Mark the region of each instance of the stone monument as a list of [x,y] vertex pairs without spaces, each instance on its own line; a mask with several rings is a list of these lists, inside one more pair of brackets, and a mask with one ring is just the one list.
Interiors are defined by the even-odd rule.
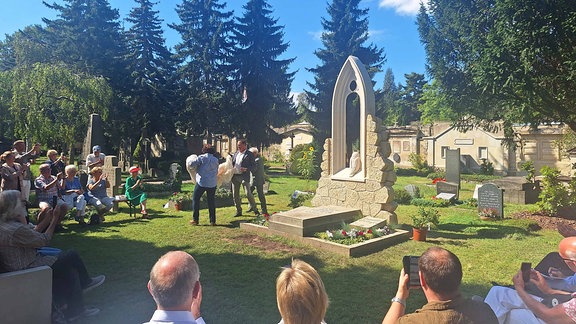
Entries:
[[[359,59],[350,55],[342,67],[335,86],[332,105],[332,137],[325,140],[321,167],[322,171],[315,196],[312,200],[313,206],[340,206],[355,209],[359,209],[364,216],[370,216],[386,220],[390,223],[397,223],[397,217],[394,212],[397,206],[393,199],[393,186],[396,180],[394,164],[389,158],[391,151],[388,132],[382,125],[381,120],[375,117],[375,100],[372,81],[366,69]],[[358,94],[360,107],[359,160],[359,170],[353,174],[346,164],[346,138],[347,134],[346,105],[348,95]]]
[[105,151],[105,141],[103,128],[101,116],[97,114],[91,114],[88,127],[87,134],[84,140],[82,152],[81,160],[85,160],[88,155],[92,153],[92,147],[95,145],[100,145],[102,148],[102,153],[110,153]]

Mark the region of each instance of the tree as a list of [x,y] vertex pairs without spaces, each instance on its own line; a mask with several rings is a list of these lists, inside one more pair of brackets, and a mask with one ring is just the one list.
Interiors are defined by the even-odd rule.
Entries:
[[177,72],[181,88],[180,109],[176,126],[180,132],[186,135],[205,133],[210,128],[210,132],[229,132],[228,127],[234,125],[232,111],[240,103],[241,97],[240,91],[234,92],[230,78],[232,74],[231,57],[234,47],[231,37],[234,26],[233,13],[224,11],[225,5],[218,0],[185,0],[175,9],[182,23],[168,25],[181,35],[183,41],[175,46],[176,53],[175,57],[182,63]]
[[398,119],[398,108],[397,108],[399,97],[400,96],[398,86],[395,82],[394,75],[391,68],[388,68],[385,73],[384,82],[382,90],[376,92],[376,115],[383,120],[385,124],[390,125],[394,124]]
[[424,85],[422,100],[422,104],[417,107],[421,114],[420,121],[424,124],[432,124],[437,121],[449,121],[456,120],[457,118],[454,112],[451,108],[443,93],[439,88],[437,80],[433,80],[431,84]]
[[489,126],[496,120],[503,120],[505,125],[511,126],[515,121],[534,125],[556,121],[565,122],[571,129],[576,130],[576,53],[576,2],[567,0],[553,1],[528,0],[523,2],[504,0],[462,1],[430,0],[428,10],[422,5],[418,18],[419,33],[426,51],[430,74],[438,83],[439,90],[456,114],[459,126],[466,128],[474,125]]
[[[290,95],[290,88],[295,72],[288,73],[288,67],[295,59],[278,59],[288,49],[288,44],[283,42],[283,27],[277,25],[277,19],[271,18],[272,10],[266,0],[250,0],[243,6],[244,12],[243,16],[239,18],[234,38],[238,45],[235,56],[238,69],[239,84],[245,95],[245,99],[240,107],[241,119],[237,122],[243,126],[240,134],[244,133],[251,143],[259,147],[268,145],[278,140],[277,136],[270,127],[280,127],[292,122],[296,119],[296,111]],[[258,127],[254,127],[252,120],[258,120]]]
[[322,43],[324,47],[315,51],[315,55],[320,59],[321,63],[315,67],[307,70],[314,74],[314,83],[307,83],[311,90],[307,93],[314,111],[311,112],[312,122],[317,128],[318,132],[317,137],[318,142],[323,143],[325,138],[329,137],[331,132],[331,104],[333,92],[338,75],[346,59],[351,55],[358,57],[365,66],[371,76],[381,71],[381,67],[385,60],[383,49],[379,49],[374,44],[365,47],[364,43],[368,40],[368,21],[366,17],[369,9],[359,9],[360,0],[333,0],[327,8],[329,19],[322,18],[322,25],[324,29],[322,36]]
[[115,89],[120,91],[127,82],[124,55],[125,43],[119,22],[119,14],[117,9],[112,9],[107,0],[62,0],[67,4],[61,5],[56,3],[50,4],[43,2],[47,7],[58,11],[59,18],[54,20],[42,18],[50,35],[55,57],[55,62],[63,62],[74,69],[91,74],[108,78]]
[[108,107],[112,97],[112,91],[105,78],[91,76],[84,73],[76,73],[63,65],[35,63],[31,68],[21,67],[3,73],[10,73],[13,81],[10,111],[11,117],[14,122],[14,136],[22,138],[28,138],[36,142],[44,143],[51,147],[63,149],[71,149],[78,139],[84,137],[88,124],[90,114],[95,113],[102,115],[106,120]]
[[38,62],[43,63],[49,62],[53,56],[51,52],[50,42],[44,29],[39,25],[31,25],[10,35],[6,35],[5,41],[0,43],[0,70],[9,70],[18,66],[27,65],[31,65]]
[[398,113],[398,117],[397,121],[399,125],[407,125],[411,122],[420,120],[420,114],[419,107],[422,103],[423,89],[427,82],[424,78],[424,75],[413,72],[409,74],[405,74],[406,84],[400,87],[399,94],[400,98],[397,106],[399,110]]
[[145,138],[159,132],[167,132],[173,130],[171,103],[171,85],[170,80],[175,70],[170,51],[165,46],[165,41],[161,27],[161,21],[158,17],[158,11],[153,10],[154,3],[148,0],[135,0],[138,6],[132,9],[126,20],[132,24],[126,33],[128,48],[128,53],[126,57],[130,74],[131,83],[129,102],[132,113],[137,119],[130,119],[132,128],[140,129],[140,137]]

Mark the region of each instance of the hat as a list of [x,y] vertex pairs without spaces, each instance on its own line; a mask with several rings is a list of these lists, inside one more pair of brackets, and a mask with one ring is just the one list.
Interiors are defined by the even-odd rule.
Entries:
[[95,145],[92,149],[93,152],[100,151],[101,151],[101,147],[99,145]]
[[129,173],[139,172],[140,170],[140,168],[135,166],[133,166],[129,168]]

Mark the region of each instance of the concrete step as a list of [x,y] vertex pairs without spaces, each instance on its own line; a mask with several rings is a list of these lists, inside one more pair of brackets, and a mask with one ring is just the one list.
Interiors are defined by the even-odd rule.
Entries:
[[363,217],[359,209],[349,208],[338,206],[307,207],[303,206],[292,210],[275,214],[271,216],[269,223],[269,229],[301,236],[312,236],[317,232],[323,231],[339,227],[342,222],[347,223]]

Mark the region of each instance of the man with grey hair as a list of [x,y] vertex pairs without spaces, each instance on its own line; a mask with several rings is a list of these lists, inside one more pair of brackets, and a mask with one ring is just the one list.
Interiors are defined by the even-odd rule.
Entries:
[[150,273],[150,279],[148,283],[148,289],[157,304],[157,309],[148,323],[171,323],[194,324],[205,324],[200,312],[200,308],[202,299],[202,288],[199,280],[200,274],[199,268],[197,263],[193,257],[187,253],[182,251],[172,251],[163,255],[155,264]]

